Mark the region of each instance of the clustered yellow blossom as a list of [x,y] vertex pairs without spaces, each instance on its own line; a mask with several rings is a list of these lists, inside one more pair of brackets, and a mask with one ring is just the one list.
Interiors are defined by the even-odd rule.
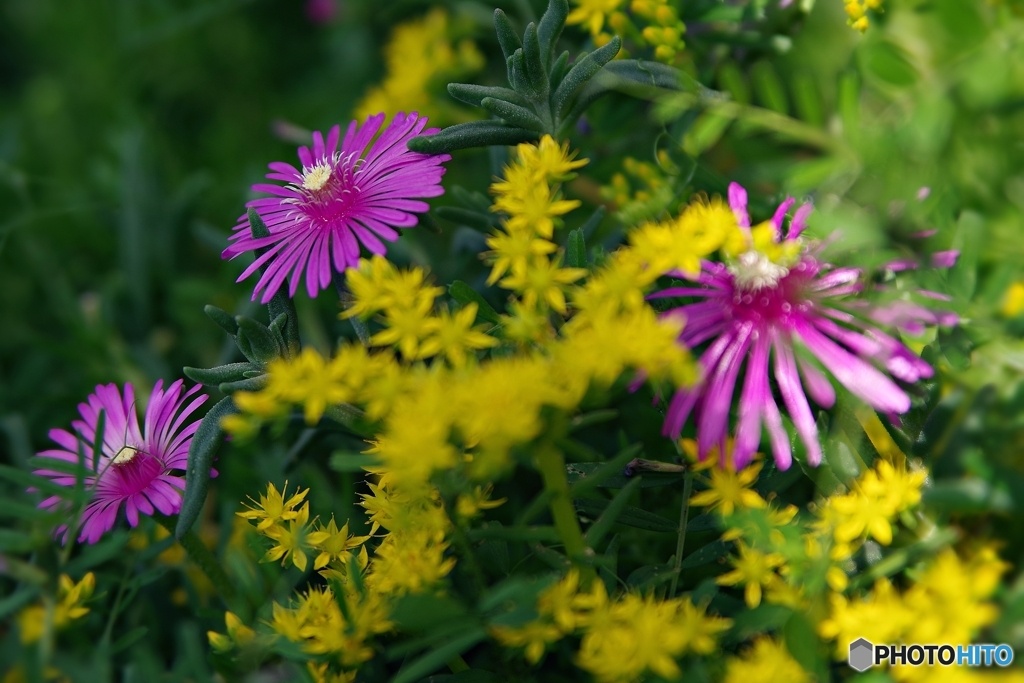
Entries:
[[215,651],[223,653],[231,651],[235,648],[244,649],[256,640],[256,632],[250,627],[245,625],[238,616],[227,610],[225,617],[226,634],[212,631],[206,633],[211,646]]
[[[567,18],[567,23],[583,25],[590,33],[596,45],[600,46],[610,42],[613,33],[628,37],[639,46],[653,48],[655,59],[667,63],[673,63],[684,46],[683,36],[686,30],[685,24],[681,21],[672,0],[633,0],[628,4],[632,18],[623,10],[627,0],[573,0],[574,8]],[[637,28],[637,24],[643,25],[642,29]]]
[[1009,318],[1014,318],[1024,312],[1024,282],[1015,282],[1008,287],[1005,293],[1000,311],[1003,316]]
[[473,118],[468,111],[448,105],[445,98],[432,95],[432,90],[442,90],[448,81],[481,70],[486,60],[471,40],[465,39],[453,45],[451,21],[443,9],[435,8],[422,17],[396,26],[384,48],[386,74],[382,83],[368,91],[355,110],[355,118],[362,119],[383,112],[390,117],[399,112],[417,112],[430,118],[432,125],[463,121]]
[[580,201],[561,199],[560,184],[574,176],[573,170],[586,164],[587,160],[575,160],[566,145],[560,145],[550,136],[545,135],[538,144],[521,143],[517,148],[517,159],[504,169],[504,177],[490,187],[495,199],[492,210],[504,214],[500,229],[487,240],[492,268],[488,284],[499,282],[500,286],[514,291],[522,297],[521,304],[527,315],[552,309],[563,315],[566,311],[565,289],[587,273],[583,268],[561,268],[561,257],[557,255],[557,247],[552,240],[556,225],[561,223],[560,217],[579,206]]
[[883,0],[845,0],[845,9],[848,16],[850,25],[861,32],[866,31],[870,24],[870,22],[867,14],[867,10],[881,11]]
[[362,260],[359,269],[348,270],[348,284],[355,298],[354,304],[341,315],[345,317],[361,316],[365,318],[379,312],[383,314],[385,329],[374,335],[370,342],[374,346],[394,346],[399,350],[404,360],[409,361],[443,355],[451,365],[458,367],[466,363],[472,351],[497,346],[498,340],[486,334],[475,325],[478,304],[470,303],[454,313],[446,309],[434,314],[435,298],[443,292],[442,288],[426,285],[426,272],[420,268],[398,271],[391,262],[380,256],[374,256],[370,261]]
[[578,571],[572,570],[560,581],[542,593],[536,604],[537,618],[520,626],[492,626],[492,634],[502,644],[523,649],[529,663],[538,663],[548,646],[571,634],[579,634],[581,639],[577,660],[578,665],[604,683],[632,681],[649,671],[668,679],[676,678],[680,672],[675,659],[687,653],[705,655],[714,651],[719,633],[731,627],[731,620],[707,615],[704,608],[696,606],[687,598],[661,600],[629,593],[609,598],[603,582],[593,581],[589,588],[582,588]]
[[[601,188],[602,197],[615,204],[618,216],[626,225],[635,225],[654,218],[663,211],[672,203],[675,193],[672,182],[660,168],[654,164],[627,157],[623,162],[623,171],[613,174],[610,184]],[[658,155],[658,160],[662,167],[669,167],[671,163],[666,152],[662,149]]]
[[[831,595],[830,615],[819,626],[819,634],[826,639],[835,640],[835,653],[838,660],[846,657],[850,643],[862,636],[872,642],[893,643],[938,643],[956,645],[970,643],[982,628],[994,622],[998,615],[998,607],[988,600],[998,586],[1000,577],[1010,565],[1001,560],[992,545],[984,545],[961,555],[951,548],[945,549],[920,570],[908,572],[914,581],[902,595],[888,579],[879,579],[867,596],[849,599],[838,593]],[[933,670],[929,667],[896,666],[891,673],[900,681],[930,681]]]
[[729,658],[723,683],[775,683],[781,681],[788,683],[808,683],[812,678],[793,658],[784,643],[768,637],[761,637],[739,657]]
[[[244,519],[259,520],[255,530],[275,543],[264,556],[264,562],[281,560],[283,565],[289,561],[301,571],[305,571],[308,565],[309,555],[315,555],[313,569],[324,570],[325,576],[330,576],[332,572],[344,572],[354,551],[368,540],[369,536],[350,536],[347,522],[340,530],[333,519],[325,526],[317,520],[309,522],[309,502],[303,502],[309,490],[298,491],[286,500],[287,481],[280,493],[272,483],[268,484],[266,496],[260,495],[260,502],[253,501],[253,507],[235,514]],[[360,552],[361,566],[366,565],[366,551],[363,547]]]
[[[49,603],[41,602],[23,608],[17,618],[21,642],[26,645],[37,642],[46,633],[48,621],[53,632],[59,631],[89,612],[84,605],[92,595],[96,585],[94,573],[89,572],[77,584],[66,574],[59,577],[56,600]],[[52,610],[52,615],[48,613]]]

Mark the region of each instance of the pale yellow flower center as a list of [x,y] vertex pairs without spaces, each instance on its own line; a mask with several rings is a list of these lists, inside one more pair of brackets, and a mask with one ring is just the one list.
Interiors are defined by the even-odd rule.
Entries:
[[762,252],[752,249],[741,254],[728,268],[733,277],[737,288],[747,291],[756,291],[768,287],[774,287],[784,277],[789,273],[789,269],[772,261]]
[[119,450],[112,460],[112,464],[116,466],[121,466],[130,463],[139,453],[138,449],[131,446],[126,445]]
[[314,192],[321,190],[328,182],[332,174],[332,170],[331,166],[322,162],[315,166],[303,170],[302,188]]

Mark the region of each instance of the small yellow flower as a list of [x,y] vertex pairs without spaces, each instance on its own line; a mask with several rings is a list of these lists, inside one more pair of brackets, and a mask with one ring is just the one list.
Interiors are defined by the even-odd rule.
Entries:
[[320,551],[314,561],[314,569],[321,569],[334,559],[344,562],[352,549],[362,546],[371,536],[349,536],[349,526],[347,521],[339,531],[336,525],[333,515],[327,527],[322,526],[307,536],[306,540],[310,546]]
[[580,24],[585,25],[592,35],[598,35],[603,27],[607,17],[621,8],[626,0],[574,0],[575,9],[567,16],[567,25]]
[[560,313],[566,313],[566,303],[564,292],[565,287],[585,276],[587,271],[581,268],[560,268],[558,260],[552,261],[536,257],[529,266],[520,272],[515,272],[500,283],[502,287],[522,292],[525,306],[533,306],[542,301],[547,303],[551,308]]
[[783,643],[768,637],[761,637],[738,658],[729,658],[726,673],[723,683],[775,683],[781,681],[788,683],[808,683],[811,679],[807,672],[795,661]]
[[501,644],[510,647],[524,648],[524,654],[527,661],[531,664],[535,664],[540,661],[548,645],[556,642],[563,637],[563,633],[555,625],[542,621],[531,621],[520,627],[493,627],[490,632]]
[[510,233],[499,232],[488,238],[486,243],[492,250],[484,255],[493,260],[492,270],[487,280],[487,285],[492,285],[508,272],[513,272],[525,269],[534,257],[543,256],[553,253],[558,249],[554,243],[536,236],[532,231],[522,230],[514,230]]
[[282,564],[286,563],[289,557],[294,565],[301,571],[305,571],[307,564],[307,556],[304,551],[310,549],[307,525],[309,517],[309,503],[307,502],[298,510],[296,515],[288,523],[287,529],[282,525],[275,525],[265,529],[263,533],[269,538],[275,541],[276,545],[268,550],[265,556],[265,560],[270,561],[282,560]]
[[261,494],[258,504],[250,496],[250,500],[255,504],[246,511],[235,513],[240,517],[251,520],[256,519],[261,520],[256,527],[257,531],[261,532],[283,521],[295,520],[301,514],[294,509],[304,500],[310,489],[298,491],[290,498],[285,499],[288,484],[287,480],[280,493],[272,483],[268,483],[266,496]]
[[738,472],[716,466],[710,469],[710,478],[707,482],[709,488],[692,496],[690,500],[691,505],[708,507],[712,510],[718,509],[723,516],[729,516],[737,509],[762,509],[767,507],[766,501],[756,492],[749,488],[756,481],[763,464],[758,462],[751,465]]
[[421,357],[421,343],[431,332],[434,326],[434,320],[430,314],[433,302],[425,299],[420,299],[411,307],[395,307],[385,310],[385,321],[386,329],[379,332],[371,338],[371,344],[375,346],[386,345],[395,345],[406,360],[414,360]]
[[482,511],[499,507],[507,501],[506,497],[491,501],[490,496],[493,490],[493,485],[489,484],[486,487],[476,486],[472,492],[467,494],[460,494],[456,503],[456,510],[457,514],[460,518],[467,519],[474,517]]
[[424,341],[420,351],[422,358],[443,353],[453,367],[462,367],[467,361],[467,350],[490,348],[498,344],[498,340],[473,327],[478,309],[477,303],[469,303],[453,314],[444,308],[432,326],[432,334]]
[[1009,318],[1014,318],[1024,312],[1024,282],[1014,282],[1007,290],[1004,296],[1000,311],[1003,316]]
[[745,599],[748,606],[753,609],[761,603],[762,587],[771,585],[780,580],[774,569],[783,565],[785,560],[782,555],[775,553],[764,553],[749,547],[745,543],[739,542],[739,557],[733,558],[732,563],[735,569],[718,577],[717,584],[730,586],[740,584],[745,584]]
[[219,652],[228,652],[236,647],[243,648],[255,640],[256,634],[252,629],[242,623],[238,616],[229,611],[225,613],[226,635],[211,631],[207,632],[208,639],[213,649]]
[[[63,629],[71,622],[82,617],[91,610],[82,605],[90,599],[95,589],[95,575],[90,571],[77,584],[66,574],[59,576],[58,588],[52,616],[52,627],[55,631]],[[25,607],[17,616],[21,642],[27,645],[38,641],[43,635],[46,628],[47,610],[42,603]]]

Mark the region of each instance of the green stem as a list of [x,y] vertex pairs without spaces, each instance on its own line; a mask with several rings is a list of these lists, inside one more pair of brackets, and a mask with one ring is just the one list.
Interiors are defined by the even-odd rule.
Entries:
[[688,471],[685,476],[684,483],[683,498],[681,506],[680,520],[674,562],[674,574],[672,578],[669,593],[670,599],[675,596],[681,571],[682,556],[684,549],[685,539],[688,523],[689,503],[692,491],[693,481],[693,475],[692,471]]
[[586,585],[597,576],[594,567],[584,564],[580,561],[592,552],[586,544],[570,494],[564,459],[561,452],[548,441],[540,446],[535,455],[537,465],[543,478],[545,489],[551,497],[550,508],[555,527],[564,546],[566,553],[579,570],[583,584]]
[[[205,545],[193,531],[189,530],[178,540],[191,559],[203,572],[211,582],[218,594],[225,602],[234,597],[235,591],[230,579],[216,557]],[[173,535],[175,534],[175,521],[168,517],[161,515],[155,515],[156,520]]]

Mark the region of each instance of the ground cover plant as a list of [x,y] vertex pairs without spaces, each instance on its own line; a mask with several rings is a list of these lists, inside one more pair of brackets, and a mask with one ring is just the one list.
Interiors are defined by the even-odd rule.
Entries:
[[0,23],[0,377],[0,675],[3,681],[286,681],[339,682],[694,681],[732,683],[1024,680],[1016,663],[851,666],[851,643],[1024,647],[1021,546],[1024,518],[1024,303],[1023,4],[1012,0],[521,0],[506,3],[393,1],[58,3],[10,0]]

